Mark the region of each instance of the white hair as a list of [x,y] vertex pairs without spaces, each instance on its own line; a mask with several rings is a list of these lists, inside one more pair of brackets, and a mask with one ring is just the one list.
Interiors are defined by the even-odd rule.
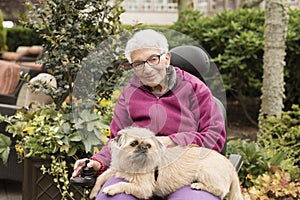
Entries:
[[168,42],[166,38],[162,33],[155,31],[151,29],[146,29],[135,33],[131,39],[129,39],[126,45],[125,50],[125,56],[130,63],[131,61],[131,53],[136,50],[146,48],[153,48],[158,49],[162,52],[160,53],[168,52]]

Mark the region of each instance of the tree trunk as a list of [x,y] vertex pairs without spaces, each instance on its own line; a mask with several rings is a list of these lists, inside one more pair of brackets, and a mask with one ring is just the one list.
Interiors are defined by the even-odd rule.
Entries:
[[179,18],[178,16],[179,20],[181,16],[181,12],[185,10],[192,9],[194,8],[194,4],[193,0],[178,0],[178,14]]
[[286,4],[286,0],[266,0],[265,19],[265,25],[264,42],[265,40],[263,63],[264,61],[263,70],[263,75],[262,100],[260,114],[260,118],[269,115],[281,117],[281,111],[282,113],[284,94],[284,75],[283,71],[284,69],[285,63],[284,59],[286,54],[285,51],[286,46],[285,43],[287,33],[288,17],[287,9]]

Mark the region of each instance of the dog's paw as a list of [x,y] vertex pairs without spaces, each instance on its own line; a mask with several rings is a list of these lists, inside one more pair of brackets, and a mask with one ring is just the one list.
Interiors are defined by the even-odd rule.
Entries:
[[111,185],[106,187],[105,187],[102,192],[110,196],[111,196],[124,192],[122,191],[121,191],[120,187],[116,187],[115,185]]
[[197,190],[201,190],[206,191],[215,195],[216,196],[221,197],[223,195],[223,191],[220,189],[216,187],[212,186],[208,186],[202,183],[198,182],[194,183],[192,183],[191,186],[191,188]]
[[96,190],[93,189],[90,193],[90,197],[89,195],[90,199],[95,199],[98,194],[98,192],[100,191]]
[[195,182],[197,183],[192,183],[191,186],[192,189],[197,190],[202,190],[204,187],[202,183]]

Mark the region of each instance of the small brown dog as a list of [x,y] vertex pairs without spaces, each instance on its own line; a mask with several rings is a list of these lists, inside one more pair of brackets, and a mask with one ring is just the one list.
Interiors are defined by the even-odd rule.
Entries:
[[105,187],[102,192],[110,196],[121,193],[132,194],[138,198],[147,199],[155,195],[165,197],[180,188],[186,185],[190,185],[193,189],[206,191],[215,195],[223,199],[229,191],[229,200],[239,200],[243,199],[240,189],[238,177],[233,166],[228,159],[217,152],[209,149],[192,145],[185,147],[178,146],[170,148],[165,148],[155,137],[153,132],[144,128],[131,127],[119,131],[118,136],[110,143],[112,159],[110,168],[98,177],[95,185],[90,194],[90,198],[95,198],[101,187],[107,180],[113,176],[125,179],[129,182],[121,182]]

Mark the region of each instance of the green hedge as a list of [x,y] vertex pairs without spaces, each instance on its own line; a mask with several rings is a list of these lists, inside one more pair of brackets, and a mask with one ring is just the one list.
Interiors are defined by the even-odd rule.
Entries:
[[20,26],[15,26],[15,27],[7,29],[7,39],[6,43],[8,47],[8,51],[14,51],[16,50],[18,46],[25,46],[40,45],[43,43],[42,40],[37,33],[32,30],[33,29],[24,28]]
[[286,97],[287,95],[286,102],[285,100],[287,107],[291,107],[292,104],[300,104],[300,78],[299,80],[300,74],[300,20],[300,10],[290,10],[289,13],[289,20],[287,40],[287,50],[286,63],[287,65],[285,69]]
[[[205,17],[198,11],[185,11],[182,18],[170,28],[188,35],[198,41],[209,53],[215,62],[219,69],[229,96],[233,96],[239,99],[246,97],[259,97],[261,94],[263,66],[264,24],[264,11],[256,9],[241,9],[234,11],[225,11],[210,17]],[[300,103],[300,71],[299,64],[300,58],[300,10],[289,10],[290,19],[287,40],[287,51],[285,73],[285,77],[286,83],[285,87],[286,93],[285,105],[288,110],[292,105]]]
[[3,26],[3,17],[1,9],[0,11],[0,51],[2,51],[6,49],[6,32]]

